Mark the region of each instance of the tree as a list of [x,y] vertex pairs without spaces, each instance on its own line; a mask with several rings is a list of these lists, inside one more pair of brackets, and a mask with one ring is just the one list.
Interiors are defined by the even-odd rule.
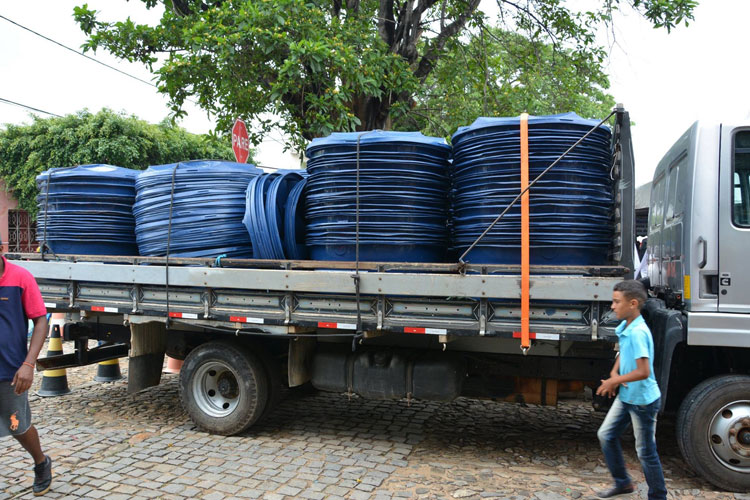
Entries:
[[32,214],[36,213],[36,197],[38,193],[35,181],[36,176],[48,168],[97,163],[105,163],[128,168],[143,169],[151,165],[164,164],[193,159],[234,159],[231,147],[228,140],[206,135],[191,134],[167,121],[154,125],[138,119],[134,116],[126,116],[105,109],[95,114],[86,111],[58,118],[44,118],[35,117],[30,125],[7,125],[5,130],[0,130],[0,177],[19,202],[19,206]]
[[579,51],[568,49],[555,49],[552,45],[532,40],[520,34],[495,28],[488,28],[480,31],[467,42],[457,40],[449,43],[448,50],[440,59],[415,98],[415,107],[408,113],[395,119],[394,128],[409,130],[418,129],[429,135],[448,136],[460,126],[471,124],[477,116],[512,116],[523,110],[535,116],[573,111],[584,117],[604,117],[610,112],[615,103],[605,90],[610,85],[601,65],[605,57],[603,50],[595,48]]
[[[173,111],[178,117],[185,99],[195,97],[201,107],[217,116],[217,128],[227,130],[236,116],[259,123],[250,136],[256,144],[268,129],[277,126],[290,135],[299,148],[309,139],[337,130],[391,128],[393,118],[403,118],[412,111],[441,58],[465,42],[466,34],[475,36],[486,27],[486,18],[478,0],[164,0],[165,10],[158,26],[139,25],[130,20],[108,22],[97,19],[97,14],[84,5],[75,9],[74,17],[88,37],[84,50],[104,49],[121,58],[144,63],[156,74],[160,91],[170,96]],[[655,26],[670,29],[690,19],[697,0],[600,0],[602,9],[579,13],[567,9],[562,0],[496,0],[497,8],[509,31],[524,35],[530,42],[551,44],[556,52],[568,50],[581,54],[595,49],[595,30],[611,21],[612,12],[625,3],[649,19]],[[150,8],[158,6],[160,0],[141,0]],[[281,117],[275,124],[268,116]]]

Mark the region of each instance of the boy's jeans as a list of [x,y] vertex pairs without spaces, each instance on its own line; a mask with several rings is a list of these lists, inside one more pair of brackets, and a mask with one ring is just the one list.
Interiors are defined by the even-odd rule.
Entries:
[[611,474],[614,478],[616,487],[623,488],[631,485],[631,480],[625,468],[624,458],[619,438],[631,422],[633,426],[637,454],[641,463],[645,478],[649,487],[648,500],[661,500],[666,499],[666,490],[664,477],[659,457],[657,453],[655,435],[657,416],[660,405],[660,398],[648,405],[634,405],[622,402],[618,396],[613,403],[597,433],[606,462]]

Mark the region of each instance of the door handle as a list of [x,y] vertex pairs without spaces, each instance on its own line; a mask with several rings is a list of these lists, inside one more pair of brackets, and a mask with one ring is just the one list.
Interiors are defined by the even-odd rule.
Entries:
[[702,247],[702,256],[701,260],[698,264],[698,268],[702,269],[704,268],[707,262],[707,240],[705,239],[701,236],[699,236],[698,240],[698,244],[703,246]]

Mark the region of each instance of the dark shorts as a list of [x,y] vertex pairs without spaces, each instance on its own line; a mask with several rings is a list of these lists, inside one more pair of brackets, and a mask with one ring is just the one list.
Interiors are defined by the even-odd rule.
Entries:
[[31,412],[28,400],[28,390],[20,395],[16,395],[10,381],[0,381],[0,437],[12,435],[22,435],[31,427]]

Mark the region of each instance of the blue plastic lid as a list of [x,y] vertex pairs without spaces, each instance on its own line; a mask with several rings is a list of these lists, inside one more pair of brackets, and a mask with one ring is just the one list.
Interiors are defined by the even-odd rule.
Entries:
[[304,179],[293,187],[289,194],[285,205],[284,222],[284,248],[287,258],[295,260],[305,259],[308,253],[304,241],[305,226],[304,213],[304,204],[299,202],[303,199],[303,192],[308,179]]
[[339,132],[333,133],[326,137],[313,139],[306,149],[308,152],[323,147],[335,145],[352,145],[356,146],[358,137],[360,145],[367,144],[398,143],[404,143],[417,144],[443,148],[449,151],[450,147],[444,138],[426,136],[419,132],[400,132],[377,130],[363,132]]
[[[508,126],[520,126],[520,116],[514,117],[478,117],[471,125],[461,127],[453,134],[451,141],[454,146],[467,134],[485,129]],[[528,119],[528,125],[549,124],[556,124],[579,125],[585,127],[592,128],[598,124],[601,120],[586,119],[582,118],[574,112],[562,113],[562,114],[538,116],[530,115]],[[610,127],[601,124],[600,128],[610,133]]]
[[186,172],[205,173],[234,173],[241,172],[253,174],[262,173],[262,170],[251,164],[238,163],[229,161],[215,160],[191,160],[177,163],[149,166],[147,170],[141,172],[139,177],[148,177],[154,175],[160,175],[171,174],[175,166],[179,165],[177,172],[181,174]]
[[139,171],[111,165],[103,164],[92,164],[88,165],[83,165],[71,168],[67,167],[53,168],[43,172],[36,177],[37,181],[46,181],[49,177],[52,172],[53,184],[56,179],[72,177],[88,177],[109,178],[124,179],[122,178],[134,179],[141,172]]

